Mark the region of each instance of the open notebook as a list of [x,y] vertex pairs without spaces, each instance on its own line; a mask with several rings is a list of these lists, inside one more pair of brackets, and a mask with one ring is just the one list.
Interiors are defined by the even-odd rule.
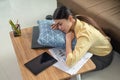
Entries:
[[63,71],[71,75],[77,74],[77,73],[84,64],[91,58],[93,54],[92,54],[88,52],[72,67],[68,67],[65,62],[66,58],[65,54],[65,50],[64,49],[56,48],[51,48],[53,49],[49,49],[49,50],[51,54],[58,62],[53,65],[54,66]]

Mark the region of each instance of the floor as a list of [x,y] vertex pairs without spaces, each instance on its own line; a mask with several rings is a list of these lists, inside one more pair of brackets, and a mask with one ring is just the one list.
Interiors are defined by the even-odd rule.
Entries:
[[94,72],[86,73],[82,75],[82,80],[120,80],[120,55],[118,53],[114,52],[114,58],[110,66],[106,68],[103,70]]
[[[54,14],[53,13],[57,5],[56,2],[56,0],[50,0],[52,1],[46,0],[0,0],[0,37],[1,35],[0,42],[1,46],[0,47],[0,80],[22,80],[21,74],[19,68],[16,57],[11,41],[9,34],[9,33],[11,30],[11,28],[8,22],[10,18],[14,22],[16,22],[18,19],[18,21],[21,25],[22,29],[23,28],[29,27],[37,25],[36,21],[40,19],[44,19],[46,15],[50,14]],[[114,58],[114,59],[112,63],[109,67],[105,69],[100,71],[87,73],[82,75],[82,80],[119,80],[120,78],[119,73],[120,75],[120,68],[119,70],[120,64],[120,54],[119,56],[116,52]]]

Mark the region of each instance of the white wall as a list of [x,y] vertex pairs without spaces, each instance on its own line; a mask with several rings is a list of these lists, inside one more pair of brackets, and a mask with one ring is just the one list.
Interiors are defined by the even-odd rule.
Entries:
[[56,0],[10,0],[11,7],[12,9],[12,13],[10,14],[14,15],[11,17],[14,19],[19,19],[21,23],[25,23],[22,25],[26,27],[27,26],[32,26],[30,25],[34,26],[36,24],[36,20],[40,19],[44,19],[46,15],[50,14],[54,14],[53,13],[55,9],[57,4],[56,5]]

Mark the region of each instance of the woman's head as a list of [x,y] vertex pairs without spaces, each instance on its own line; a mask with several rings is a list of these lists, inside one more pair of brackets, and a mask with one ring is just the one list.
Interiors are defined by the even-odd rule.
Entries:
[[67,8],[63,6],[59,7],[55,10],[55,11],[53,15],[53,18],[55,22],[54,27],[56,29],[58,29],[66,33],[69,32],[69,31],[71,28],[74,22],[74,19],[70,10]]

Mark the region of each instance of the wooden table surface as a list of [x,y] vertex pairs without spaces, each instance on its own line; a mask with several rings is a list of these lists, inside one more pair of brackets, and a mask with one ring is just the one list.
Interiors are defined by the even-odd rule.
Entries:
[[[25,28],[21,30],[21,34],[22,32],[21,36],[17,37],[14,37],[13,33],[11,32],[10,31],[10,35],[13,45],[16,55],[17,59],[20,69],[23,80],[58,80],[65,79],[70,77],[72,76],[58,69],[53,66],[50,67],[43,71],[37,75],[32,74],[32,73],[23,65],[27,62],[31,60],[36,57],[42,53],[46,51],[47,51],[49,54],[48,49],[31,49],[32,35],[32,27],[28,28]],[[89,71],[95,69],[95,67],[94,63],[90,60],[88,60],[86,64],[80,69],[78,73],[84,73]]]

